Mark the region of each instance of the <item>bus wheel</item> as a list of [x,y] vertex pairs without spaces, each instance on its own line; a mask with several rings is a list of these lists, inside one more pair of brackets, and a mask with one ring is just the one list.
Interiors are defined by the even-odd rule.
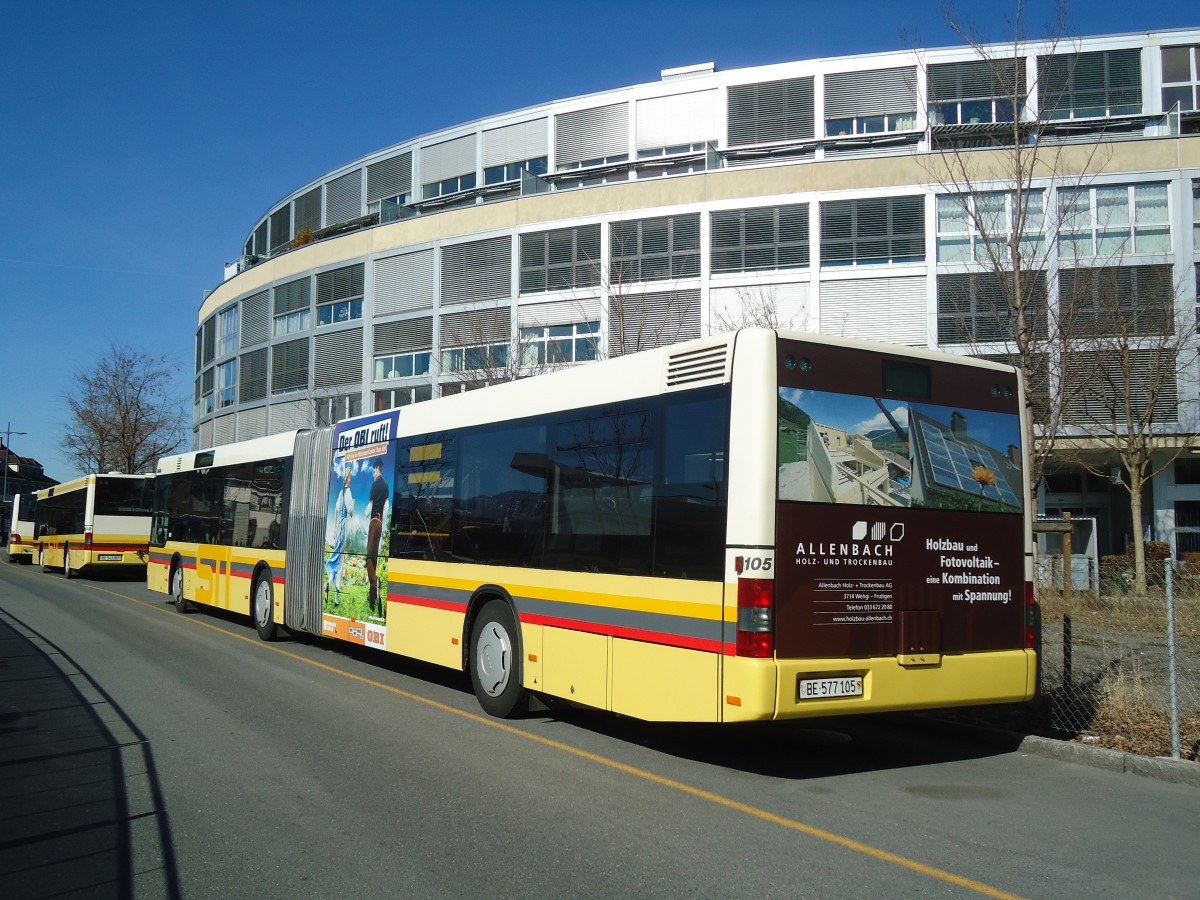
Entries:
[[66,579],[70,579],[73,577],[70,562],[70,548],[69,544],[64,546],[63,574]]
[[474,691],[483,709],[489,714],[503,718],[515,717],[528,709],[528,695],[520,682],[519,637],[516,624],[509,606],[501,601],[492,601],[483,606],[472,628],[469,661],[470,676]]
[[184,597],[184,577],[182,565],[178,565],[172,570],[171,579],[171,594],[176,610],[181,613],[187,613],[191,610],[192,604]]
[[276,640],[278,629],[273,617],[273,584],[269,570],[260,575],[255,584],[253,596],[252,611],[256,632],[262,640],[268,641]]

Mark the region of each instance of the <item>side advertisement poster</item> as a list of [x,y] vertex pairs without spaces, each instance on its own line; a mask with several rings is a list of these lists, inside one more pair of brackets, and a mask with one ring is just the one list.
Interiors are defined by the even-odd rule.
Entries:
[[393,411],[365,420],[360,419],[336,426],[327,515],[323,579],[323,630],[326,635],[364,645],[382,647],[386,646],[389,521],[392,480],[395,472],[395,451],[393,441],[399,412]]

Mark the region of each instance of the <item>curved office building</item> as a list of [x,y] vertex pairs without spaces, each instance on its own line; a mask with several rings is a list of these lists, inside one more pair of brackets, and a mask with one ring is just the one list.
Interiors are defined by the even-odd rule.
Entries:
[[[404,140],[315,178],[268,208],[241,241],[240,255],[200,307],[196,347],[195,446],[211,446],[430,399],[495,381],[754,323],[1003,357],[1011,327],[985,313],[998,276],[986,265],[981,220],[1003,230],[1014,214],[1014,190],[1002,177],[1016,142],[1039,149],[1043,161],[1031,206],[1040,233],[1026,236],[1051,318],[1060,293],[1105,270],[1134,305],[1195,316],[1200,239],[1200,28],[1080,39],[1051,46],[935,49],[813,60],[727,71],[705,64],[663,71],[659,81],[528,107]],[[1112,484],[1068,467],[1047,479],[1045,508],[1096,517],[1102,552],[1120,548],[1132,524]],[[1168,465],[1154,483],[1152,530],[1175,543],[1177,553],[1200,549],[1200,460],[1199,456]],[[1159,428],[1184,446],[1194,434],[1198,394],[1194,367],[1183,367]],[[954,161],[969,161],[975,174],[969,184],[953,178]]]

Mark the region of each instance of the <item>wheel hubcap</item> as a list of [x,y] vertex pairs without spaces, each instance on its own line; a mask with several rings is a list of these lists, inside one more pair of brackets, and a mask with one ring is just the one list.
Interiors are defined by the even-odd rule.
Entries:
[[507,685],[510,675],[512,646],[511,641],[505,630],[497,623],[488,624],[480,633],[476,651],[478,676],[482,687],[489,696],[499,696]]
[[258,624],[264,626],[268,623],[270,616],[270,593],[264,581],[259,586],[256,596],[256,613]]

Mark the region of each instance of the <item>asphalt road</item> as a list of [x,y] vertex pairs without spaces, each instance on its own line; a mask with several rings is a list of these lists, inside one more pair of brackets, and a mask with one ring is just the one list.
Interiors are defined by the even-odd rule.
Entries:
[[461,675],[313,639],[261,644],[247,620],[210,613],[180,614],[138,582],[74,580],[0,562],[0,897],[109,896],[213,898],[502,897],[1192,897],[1200,895],[1200,853],[1195,852],[1200,790],[970,743],[908,716],[743,728],[649,726],[584,711],[539,711],[512,723],[485,718]]

